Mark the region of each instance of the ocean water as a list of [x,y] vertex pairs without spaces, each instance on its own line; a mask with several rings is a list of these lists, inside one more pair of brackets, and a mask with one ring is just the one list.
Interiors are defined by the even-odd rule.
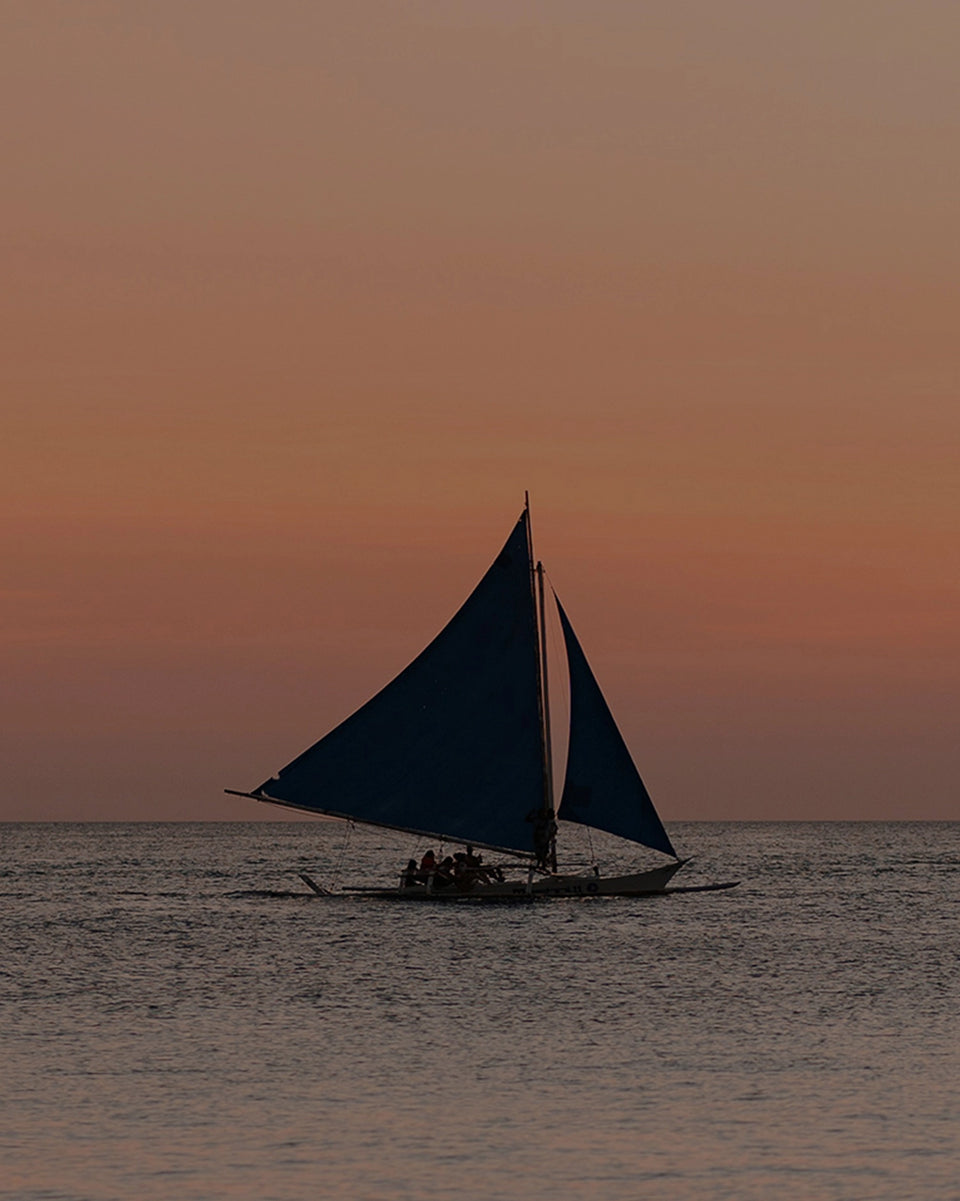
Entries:
[[[309,895],[296,876],[303,869],[325,883],[384,879],[425,846],[398,835],[316,824],[7,825],[0,828],[0,1198],[18,1201],[253,1198],[668,1199],[893,1199],[960,1198],[960,824],[672,824],[676,844],[697,857],[676,882],[742,879],[736,890],[648,899],[566,900],[502,906],[414,905]],[[623,853],[608,843],[594,849],[611,868]]]

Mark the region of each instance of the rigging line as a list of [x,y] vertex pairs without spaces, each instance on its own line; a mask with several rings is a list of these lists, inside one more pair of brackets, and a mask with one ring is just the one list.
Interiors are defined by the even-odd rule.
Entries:
[[596,856],[595,858],[591,826],[584,826],[587,835],[590,857],[593,866],[597,865]]
[[347,847],[355,828],[354,822],[347,819],[343,842],[341,846],[340,853],[333,875],[332,887],[334,890],[339,888],[342,870]]

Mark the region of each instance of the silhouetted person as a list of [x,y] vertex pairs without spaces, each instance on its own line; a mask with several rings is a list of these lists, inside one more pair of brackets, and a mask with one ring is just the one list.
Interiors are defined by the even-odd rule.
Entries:
[[533,824],[533,844],[538,868],[545,871],[550,870],[557,827],[553,809],[543,807],[530,811],[526,816],[526,820]]

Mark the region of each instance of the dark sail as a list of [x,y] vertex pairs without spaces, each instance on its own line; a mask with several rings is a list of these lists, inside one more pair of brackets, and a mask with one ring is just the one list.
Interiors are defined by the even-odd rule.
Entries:
[[543,773],[538,711],[537,636],[528,547],[528,515],[525,510],[497,559],[455,616],[422,653],[372,699],[258,789],[256,795],[300,808],[437,837],[524,852],[533,851],[533,826],[526,816],[542,805]]
[[570,731],[566,775],[558,815],[560,819],[600,829],[677,857],[673,847],[633,761],[562,606],[557,600],[566,648],[570,679]]

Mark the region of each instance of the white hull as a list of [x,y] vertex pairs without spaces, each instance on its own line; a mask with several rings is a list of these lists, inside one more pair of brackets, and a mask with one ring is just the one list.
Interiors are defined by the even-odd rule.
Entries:
[[538,896],[620,896],[641,895],[661,892],[683,864],[678,861],[650,871],[614,877],[602,877],[593,875],[553,876],[533,882],[532,892]]

